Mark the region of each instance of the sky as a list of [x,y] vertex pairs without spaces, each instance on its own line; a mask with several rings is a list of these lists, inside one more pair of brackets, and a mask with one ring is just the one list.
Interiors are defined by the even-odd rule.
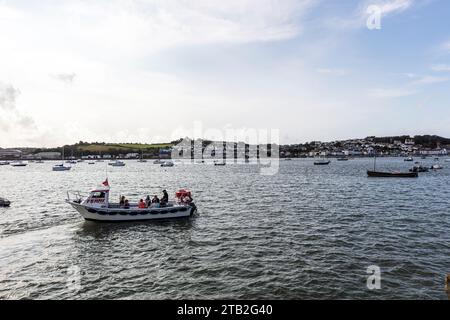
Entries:
[[158,143],[195,135],[193,128],[200,123],[203,130],[199,135],[209,139],[211,130],[279,130],[279,142],[284,144],[406,134],[434,134],[450,137],[450,0],[216,0],[0,0],[0,147],[51,147],[83,141]]

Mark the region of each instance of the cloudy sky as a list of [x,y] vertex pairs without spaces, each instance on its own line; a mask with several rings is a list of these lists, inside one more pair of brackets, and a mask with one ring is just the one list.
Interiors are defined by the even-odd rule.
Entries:
[[[281,143],[289,143],[394,134],[437,134],[450,137],[450,0],[216,0],[0,0],[0,147],[21,146],[54,146],[78,141],[141,142],[160,142],[190,134],[195,122],[200,121],[205,129],[280,129]],[[376,12],[381,14],[381,29],[369,29],[366,21],[376,22]]]

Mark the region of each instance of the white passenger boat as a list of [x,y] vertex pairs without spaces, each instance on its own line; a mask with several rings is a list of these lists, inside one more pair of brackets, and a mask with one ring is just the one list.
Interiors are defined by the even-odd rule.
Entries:
[[110,193],[110,187],[107,179],[101,187],[91,191],[87,197],[83,197],[79,192],[68,192],[66,202],[79,212],[84,219],[89,221],[108,222],[117,222],[136,221],[179,218],[184,218],[189,217],[195,214],[197,209],[192,199],[190,191],[185,190],[181,190],[176,193],[176,201],[169,201],[167,205],[161,206],[158,204],[153,204],[149,207],[144,208],[140,208],[137,203],[130,203],[128,207],[120,206],[119,203],[109,203]]
[[0,161],[0,166],[3,165],[10,165],[10,162],[6,161]]

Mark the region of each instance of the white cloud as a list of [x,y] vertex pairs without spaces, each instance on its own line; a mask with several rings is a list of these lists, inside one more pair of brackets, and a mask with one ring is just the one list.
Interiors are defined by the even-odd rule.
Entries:
[[449,78],[445,77],[429,76],[424,76],[420,78],[419,79],[412,82],[411,85],[428,85],[440,83],[449,81]]
[[[18,127],[31,124],[33,118],[37,125],[37,130],[0,136],[0,145],[16,145],[15,141],[36,141],[41,138],[44,145],[66,142],[82,138],[87,140],[93,137],[106,140],[123,139],[128,135],[133,139],[151,140],[150,132],[170,136],[168,126],[159,121],[150,121],[156,116],[167,119],[186,112],[185,108],[200,109],[204,93],[201,88],[196,88],[192,79],[182,79],[176,74],[166,74],[148,70],[144,65],[156,54],[162,55],[168,50],[182,54],[183,47],[239,44],[278,41],[298,36],[302,33],[304,17],[319,0],[287,0],[283,1],[265,0],[196,1],[180,0],[103,0],[95,1],[73,0],[63,1],[43,0],[37,5],[0,0],[0,68],[3,78],[21,88],[20,111],[32,118],[16,119],[19,113],[10,112],[7,118]],[[80,114],[90,114],[70,137],[66,131]],[[123,122],[122,111],[140,120]],[[218,97],[210,97],[208,103],[217,105]],[[55,79],[71,86],[55,86]],[[2,126],[6,129],[6,116],[2,114]],[[119,137],[113,127],[123,127]],[[110,127],[105,128],[103,123],[111,123]],[[183,122],[185,118],[180,118],[175,121]]]
[[7,143],[7,140],[14,136],[15,139],[20,140],[23,135],[35,130],[35,123],[32,117],[23,114],[16,106],[18,98],[21,92],[11,85],[0,82],[0,141],[5,140],[3,143]]
[[423,76],[418,76],[420,75],[410,73],[402,74],[411,80],[402,86],[397,88],[376,88],[369,91],[369,96],[376,98],[396,98],[405,97],[417,94],[419,91],[420,87],[430,85],[446,82],[450,80],[450,78],[446,77],[431,76],[427,75]]
[[344,76],[348,74],[348,71],[344,69],[334,68],[318,68],[316,71],[321,74],[323,74],[333,76]]
[[381,99],[390,98],[399,98],[414,95],[416,92],[412,90],[401,88],[390,88],[386,89],[382,88],[378,88],[369,91],[369,96],[376,98],[383,98]]
[[450,72],[450,65],[440,64],[438,65],[434,65],[430,68],[434,71],[439,72]]
[[16,89],[12,85],[8,85],[0,82],[0,109],[7,110],[14,110],[15,108],[15,104],[17,99],[20,94],[20,90]]
[[55,74],[49,75],[56,80],[60,81],[67,84],[71,84],[74,82],[76,75],[75,73],[57,73],[59,74]]
[[449,41],[447,42],[446,42],[442,44],[442,48],[445,53],[450,53],[450,41]]
[[391,0],[387,1],[373,1],[372,4],[379,6],[383,15],[386,15],[399,12],[402,12],[408,9],[413,5],[414,1],[412,0]]
[[299,35],[303,28],[300,19],[318,0],[287,0],[283,1],[263,0],[232,0],[216,2],[205,0],[190,1],[180,0],[101,0],[96,2],[78,1],[68,1],[46,9],[53,14],[62,14],[67,20],[62,26],[73,38],[91,44],[93,48],[104,47],[121,52],[127,52],[127,48],[139,49],[144,53],[182,45],[193,45],[213,43],[241,43],[259,41],[268,41],[288,39]]
[[382,19],[395,14],[401,13],[410,9],[419,1],[417,0],[365,0],[360,2],[354,11],[344,16],[332,16],[325,20],[325,24],[334,29],[341,30],[349,30],[363,28],[367,27],[368,18],[372,16],[375,13],[379,13],[381,19]]
[[10,7],[6,6],[4,3],[0,3],[0,20],[11,20],[18,19],[23,17],[20,11]]

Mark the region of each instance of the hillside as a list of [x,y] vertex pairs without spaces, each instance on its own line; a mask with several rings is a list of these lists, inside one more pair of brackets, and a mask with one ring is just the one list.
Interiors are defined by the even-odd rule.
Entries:
[[[79,143],[72,145],[65,145],[64,149],[66,156],[72,156],[79,157],[83,155],[102,155],[106,154],[115,155],[133,153],[159,154],[160,150],[171,147],[172,143],[145,144],[133,143],[97,143],[99,142],[92,143],[84,142],[80,141]],[[33,153],[37,153],[42,151],[51,152],[62,152],[62,147],[57,148],[43,149],[35,149]]]

